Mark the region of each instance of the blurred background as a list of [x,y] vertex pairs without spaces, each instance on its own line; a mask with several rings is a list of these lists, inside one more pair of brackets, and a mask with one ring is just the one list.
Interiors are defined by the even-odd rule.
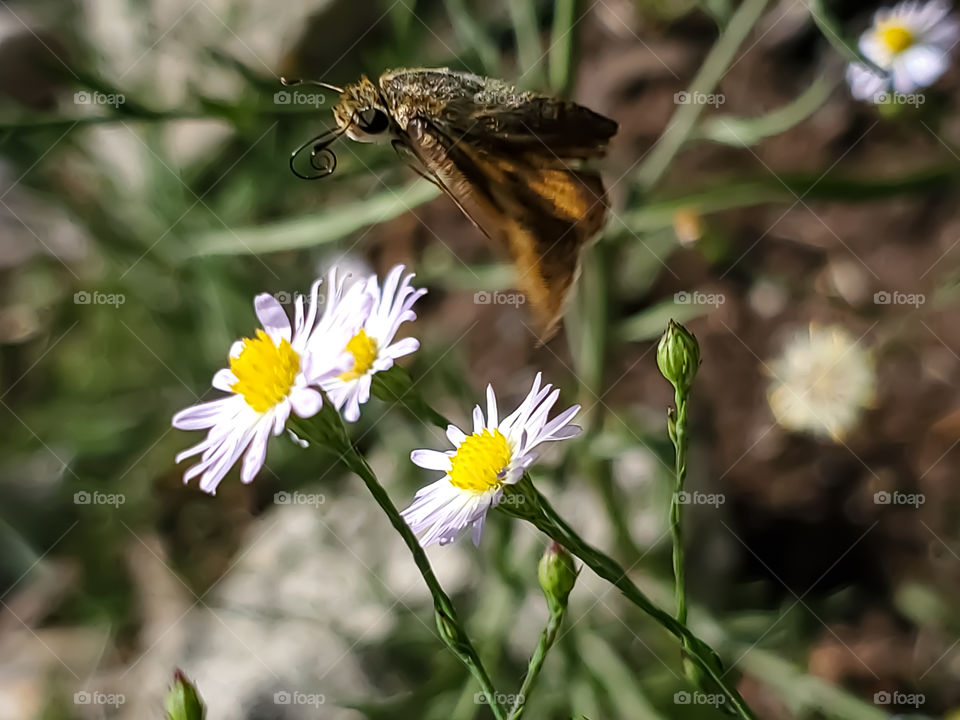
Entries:
[[[406,365],[431,403],[460,424],[491,381],[505,405],[521,399],[537,370],[563,389],[562,403],[582,402],[586,436],[548,454],[533,477],[584,537],[612,554],[650,596],[672,607],[668,520],[673,457],[664,415],[673,393],[656,369],[655,342],[671,316],[698,334],[704,359],[691,404],[690,504],[685,509],[692,627],[719,650],[758,716],[765,719],[947,717],[960,706],[960,486],[960,322],[960,218],[956,190],[960,172],[959,74],[954,67],[914,106],[890,108],[854,102],[843,81],[846,60],[826,37],[855,37],[868,23],[875,4],[697,0],[316,0],[279,3],[222,0],[10,0],[0,10],[0,719],[158,718],[175,666],[195,680],[214,720],[490,719],[471,678],[436,637],[430,598],[407,552],[355,477],[280,437],[270,444],[267,468],[247,487],[232,473],[214,498],[183,484],[173,456],[199,439],[169,428],[174,411],[217,394],[208,383],[234,340],[255,330],[252,296],[265,290],[288,300],[335,262],[366,273],[406,262],[429,291],[409,332],[423,344]],[[491,300],[511,289],[512,267],[450,203],[384,148],[339,142],[337,174],[315,184],[296,179],[286,166],[290,151],[330,126],[336,95],[316,87],[282,88],[281,75],[345,84],[392,67],[443,66],[489,75],[579,101],[621,123],[603,169],[613,203],[608,228],[589,253],[566,326],[548,346],[538,348],[527,307]],[[659,628],[586,570],[526,718],[655,719],[720,717],[717,709],[688,701],[677,646]],[[495,512],[479,550],[466,540],[429,553],[502,692],[515,693],[547,613],[535,576],[545,538]],[[436,430],[374,400],[352,432],[401,508],[428,478],[407,460],[411,448],[444,446]],[[785,415],[774,401],[783,385],[809,394],[809,402]]]

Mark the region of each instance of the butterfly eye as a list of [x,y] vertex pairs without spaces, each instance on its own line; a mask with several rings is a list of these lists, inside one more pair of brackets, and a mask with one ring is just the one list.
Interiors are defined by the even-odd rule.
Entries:
[[376,108],[370,108],[360,113],[360,120],[359,124],[361,129],[368,134],[378,134],[383,132],[389,128],[389,119],[386,113]]

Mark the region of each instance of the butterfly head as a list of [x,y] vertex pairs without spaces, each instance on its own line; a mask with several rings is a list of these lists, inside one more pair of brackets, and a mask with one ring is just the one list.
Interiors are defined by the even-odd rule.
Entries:
[[374,83],[364,76],[357,82],[345,87],[337,105],[333,110],[335,120],[339,129],[352,139],[361,142],[383,142],[390,136],[388,132],[392,123],[381,93]]

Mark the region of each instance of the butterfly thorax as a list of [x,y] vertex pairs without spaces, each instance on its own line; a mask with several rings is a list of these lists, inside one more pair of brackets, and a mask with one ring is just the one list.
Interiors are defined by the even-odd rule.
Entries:
[[533,93],[521,91],[504,81],[480,76],[470,73],[457,72],[444,68],[420,68],[386,71],[379,79],[381,96],[399,127],[405,130],[411,117],[443,118],[452,103],[461,104],[466,101],[482,106],[516,107],[533,98]]

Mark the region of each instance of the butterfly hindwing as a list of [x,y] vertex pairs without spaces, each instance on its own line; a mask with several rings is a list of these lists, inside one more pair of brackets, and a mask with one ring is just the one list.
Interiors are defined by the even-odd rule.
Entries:
[[563,312],[565,299],[577,276],[581,249],[602,227],[607,207],[602,182],[596,172],[570,168],[558,158],[550,160],[537,151],[505,153],[488,144],[475,144],[442,131],[430,119],[418,117],[410,120],[400,142],[421,173],[425,171],[456,203],[481,231],[507,247],[518,269],[518,284],[530,301],[544,341],[554,333]]

